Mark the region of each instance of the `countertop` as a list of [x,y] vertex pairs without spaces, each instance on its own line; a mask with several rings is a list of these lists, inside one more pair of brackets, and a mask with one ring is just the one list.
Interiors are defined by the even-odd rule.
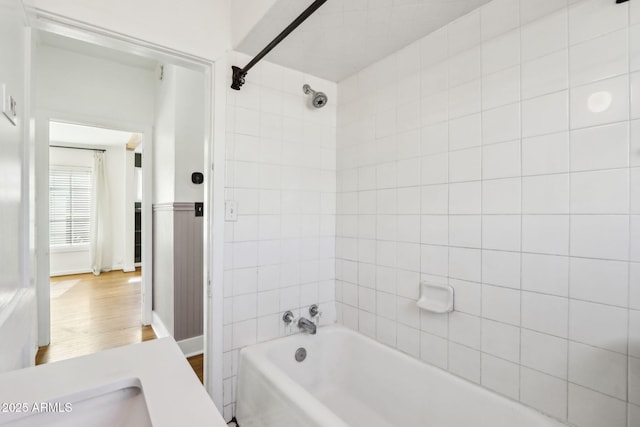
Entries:
[[227,426],[204,388],[201,384],[176,343],[172,338],[163,338],[108,350],[81,357],[0,374],[0,403],[43,402],[115,382],[134,378],[139,380],[142,386],[150,418],[154,427],[199,426]]

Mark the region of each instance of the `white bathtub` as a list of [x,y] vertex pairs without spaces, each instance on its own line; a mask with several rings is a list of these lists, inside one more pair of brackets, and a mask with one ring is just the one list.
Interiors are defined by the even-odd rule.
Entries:
[[[245,348],[240,353],[237,389],[236,416],[240,427],[268,426],[279,427],[302,427],[306,426],[339,427],[351,426],[364,427],[414,426],[429,427],[557,427],[565,425],[527,407],[396,351],[358,333],[339,326],[318,328],[318,335],[299,334]],[[307,352],[306,360],[298,363],[294,357],[296,350],[303,346]]]

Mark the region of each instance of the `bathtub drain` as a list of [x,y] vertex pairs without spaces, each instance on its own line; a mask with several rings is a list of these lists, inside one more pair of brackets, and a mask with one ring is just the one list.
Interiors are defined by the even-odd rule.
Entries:
[[301,362],[305,360],[307,355],[306,349],[301,347],[295,352],[295,357],[296,361]]

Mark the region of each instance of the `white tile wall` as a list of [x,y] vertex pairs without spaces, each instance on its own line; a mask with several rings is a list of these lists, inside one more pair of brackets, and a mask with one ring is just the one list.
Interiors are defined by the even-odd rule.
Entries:
[[[337,93],[336,84],[262,61],[247,75],[247,82],[240,92],[227,89],[227,125],[225,199],[238,201],[238,222],[226,222],[224,361],[225,383],[224,391],[225,415],[233,412],[238,350],[244,346],[297,332],[282,325],[281,317],[283,312],[305,313],[309,305],[319,303],[322,313],[321,322],[325,324],[335,322],[335,214],[337,208],[347,209],[349,201],[345,198],[336,203],[336,125]],[[308,106],[309,99],[302,91],[302,83],[309,83],[314,89],[321,90],[329,95],[329,104],[319,111]],[[341,255],[346,256],[352,252],[370,262],[376,254],[366,256],[366,245],[352,238],[354,249],[341,246]],[[357,286],[341,288],[343,300],[355,303],[359,298]],[[395,132],[395,121],[380,122],[380,133]],[[231,63],[246,63],[249,57],[232,52],[229,57]],[[354,217],[352,230],[357,234],[358,217]],[[358,190],[347,181],[342,189]],[[375,296],[369,310],[376,311]],[[353,176],[353,185],[359,180]]]
[[556,418],[563,419],[566,417],[567,409],[567,382],[556,377],[550,376],[535,370],[529,369],[523,366],[520,371],[521,378],[520,391],[520,400],[527,405],[537,408]]
[[627,424],[626,405],[623,401],[575,384],[569,382],[568,403],[568,421],[579,426],[596,427],[605,425],[615,427],[624,427],[631,424]]
[[582,171],[621,168],[625,167],[629,165],[629,126],[624,122],[602,126],[592,127],[573,131],[571,135],[571,171]]
[[568,46],[568,36],[567,11],[565,6],[560,11],[543,17],[521,28],[522,34],[522,61],[525,62],[544,56],[556,51],[564,49]]
[[539,175],[561,173],[569,171],[569,134],[565,132],[552,134],[536,137],[522,139],[522,172],[523,176]]
[[567,379],[567,368],[568,342],[564,339],[526,329],[523,329],[521,333],[521,363],[522,365],[561,379]]
[[568,86],[568,82],[569,74],[567,60],[567,49],[559,51],[522,63],[522,95],[523,99],[528,99],[562,90]]
[[482,351],[489,354],[517,363],[520,359],[520,331],[517,327],[494,321],[482,319]]
[[481,368],[480,363],[480,359],[481,355],[480,351],[450,341],[448,351],[448,369],[455,374],[473,382],[480,383]]
[[[634,426],[640,422],[640,313],[640,172],[640,109],[639,40],[640,8],[635,0],[618,5],[609,0],[496,0],[418,42],[422,66],[410,76],[390,66],[402,58],[397,53],[340,83],[338,117],[337,295],[338,320],[398,349],[577,426]],[[455,311],[449,315],[420,314],[412,307],[420,280],[451,284],[456,292]]]
[[568,377],[571,382],[578,384],[622,400],[626,400],[627,392],[627,357],[621,354],[589,346],[571,341],[569,351],[569,368]]
[[492,390],[514,399],[518,399],[519,395],[520,382],[519,373],[519,365],[507,361],[500,358],[494,357],[486,353],[482,353],[481,358],[482,363],[481,368],[482,385]]

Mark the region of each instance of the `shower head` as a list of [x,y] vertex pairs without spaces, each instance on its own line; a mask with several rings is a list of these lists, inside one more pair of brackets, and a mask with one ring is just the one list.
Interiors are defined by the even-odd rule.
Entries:
[[325,106],[328,101],[328,98],[326,94],[322,92],[317,92],[312,89],[308,84],[303,85],[303,90],[305,94],[312,94],[312,105],[316,108],[321,108]]

